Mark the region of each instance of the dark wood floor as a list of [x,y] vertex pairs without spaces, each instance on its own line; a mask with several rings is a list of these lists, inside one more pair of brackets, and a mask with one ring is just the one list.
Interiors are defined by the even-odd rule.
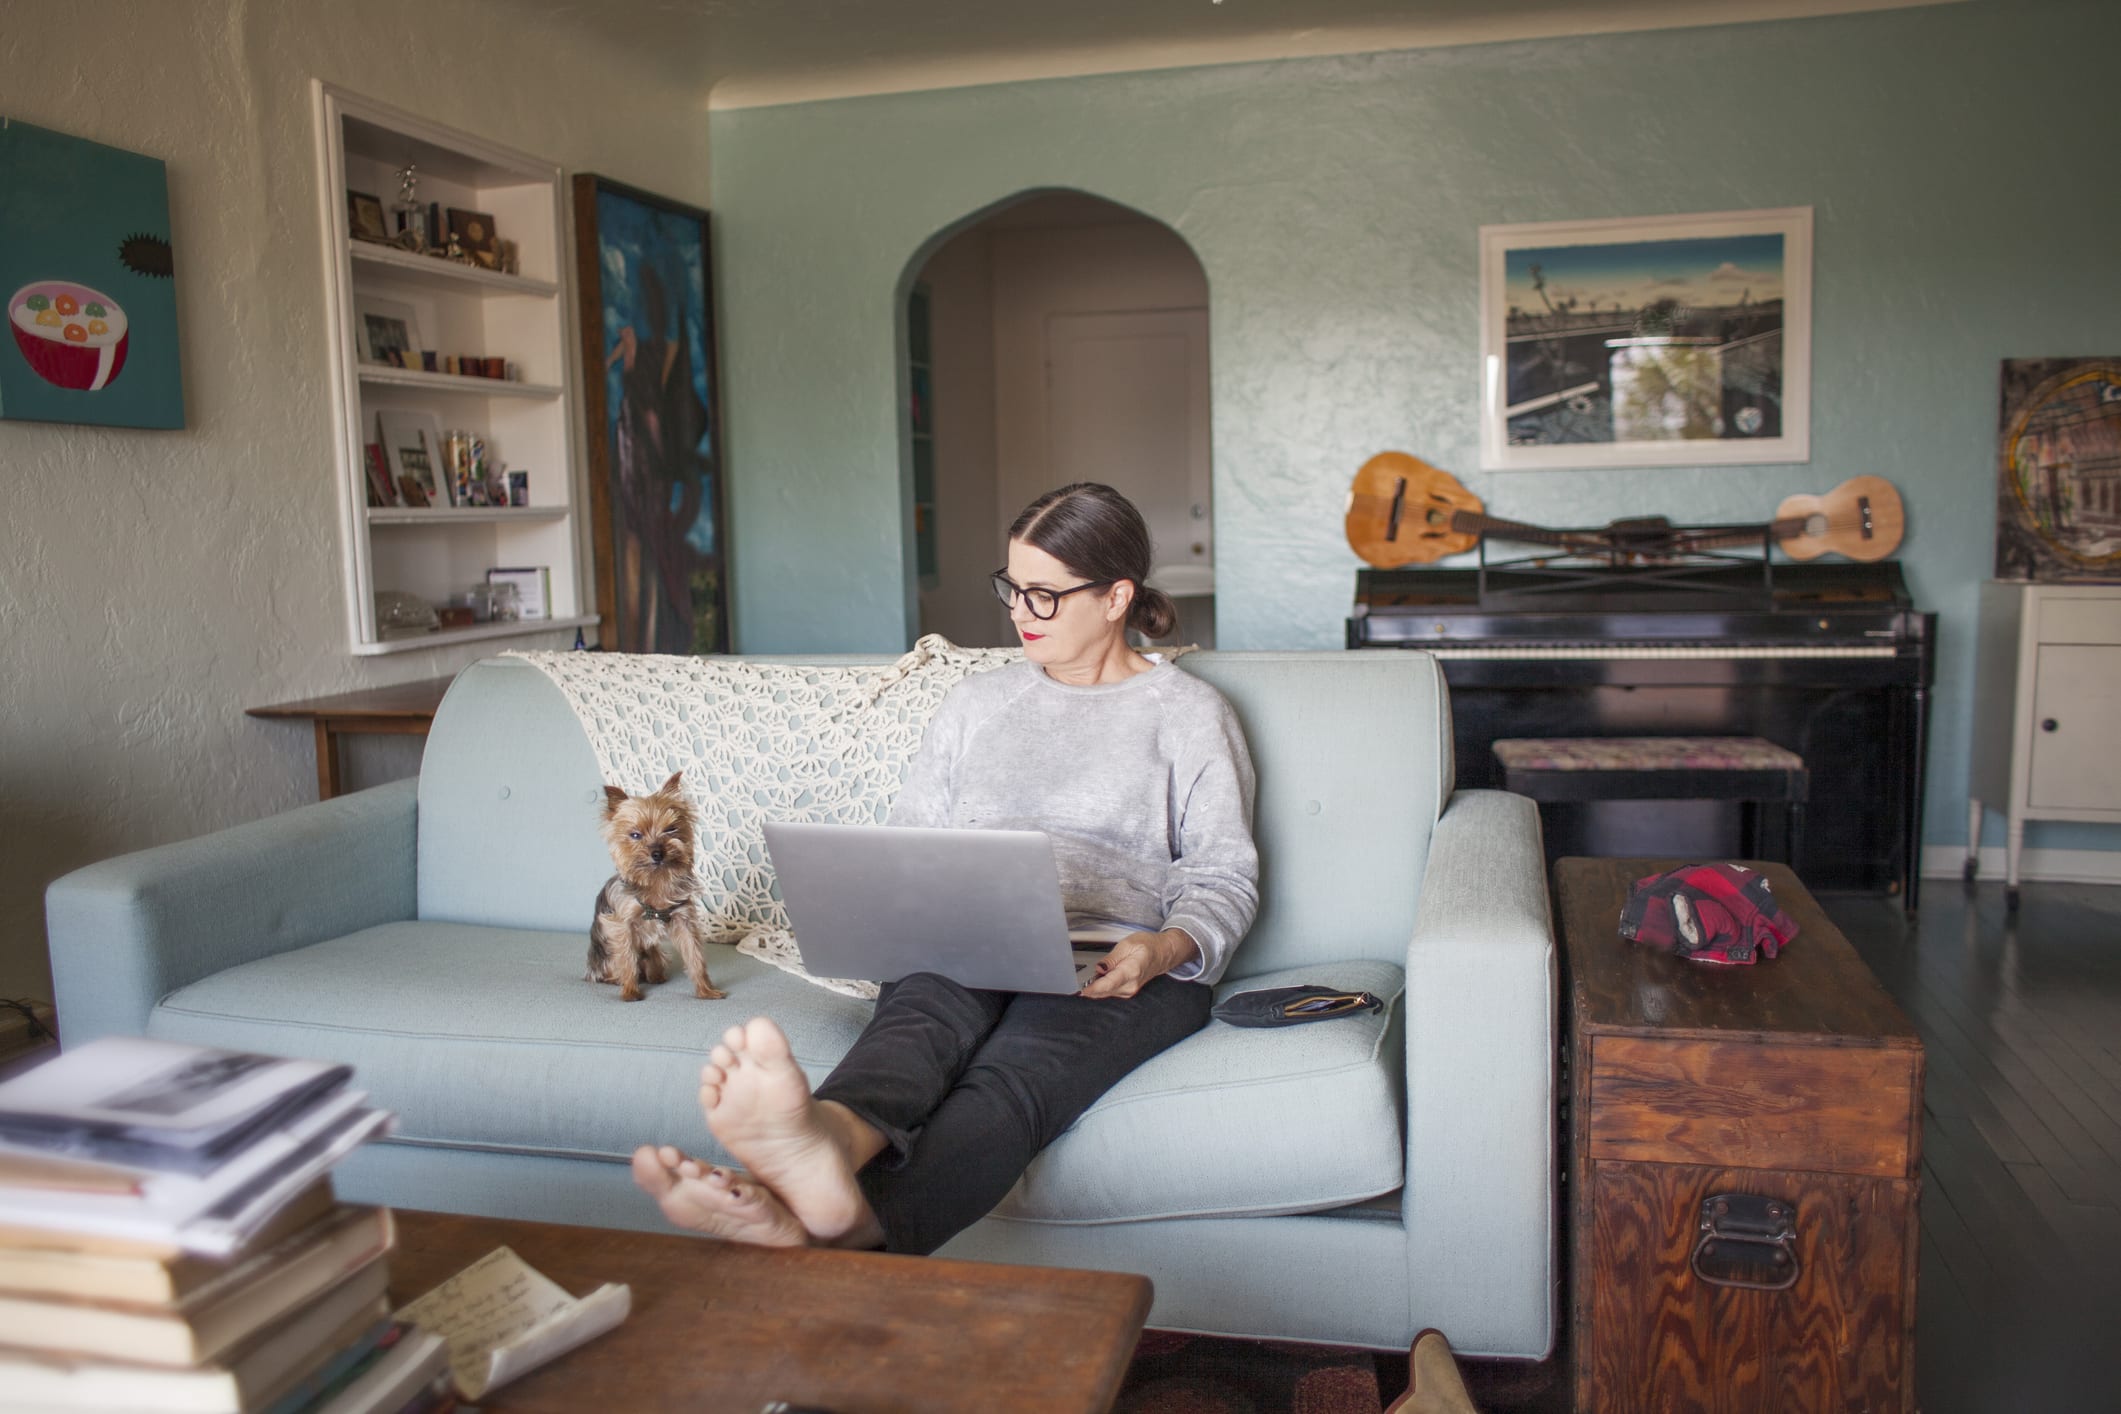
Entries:
[[1969,889],[1934,880],[1925,887],[1919,921],[1909,926],[1889,902],[1866,899],[1824,899],[1831,915],[1919,1030],[1927,1050],[1917,1343],[1918,1394],[1926,1414],[2121,1409],[2121,1339],[2113,1318],[2121,1288],[2121,887],[2027,884],[2017,916],[2006,914],[2000,884]]
[[[1923,1036],[1927,1060],[1916,1349],[1918,1396],[1924,1414],[2008,1414],[2121,1409],[2121,1087],[2121,887],[2027,884],[2017,916],[2005,913],[2001,885],[1927,881],[1916,923],[1888,899],[1826,895],[1820,901]],[[1469,1382],[1490,1414],[1567,1414],[1566,1348],[1561,1358],[1536,1373],[1500,1362],[1467,1362]],[[1399,1362],[1379,1362],[1381,1384],[1404,1382]]]

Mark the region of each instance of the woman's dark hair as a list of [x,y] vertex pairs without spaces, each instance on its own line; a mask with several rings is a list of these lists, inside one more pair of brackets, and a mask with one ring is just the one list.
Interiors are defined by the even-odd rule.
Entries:
[[1073,573],[1089,582],[1131,581],[1135,589],[1126,624],[1150,641],[1171,634],[1176,622],[1176,608],[1167,594],[1145,584],[1152,562],[1152,543],[1145,521],[1135,506],[1113,487],[1093,482],[1079,482],[1043,494],[1023,510],[1009,529],[1008,539],[1024,542],[1056,558]]

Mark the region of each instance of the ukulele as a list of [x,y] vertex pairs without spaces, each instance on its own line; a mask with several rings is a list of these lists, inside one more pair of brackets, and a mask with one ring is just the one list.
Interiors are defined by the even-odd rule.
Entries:
[[1785,498],[1767,525],[1678,529],[1661,517],[1618,520],[1600,530],[1554,530],[1485,515],[1480,501],[1451,475],[1403,452],[1386,452],[1370,458],[1357,473],[1348,496],[1344,527],[1351,548],[1369,564],[1388,569],[1436,560],[1472,549],[1484,536],[1552,545],[1568,553],[1648,560],[1749,543],[1770,535],[1792,559],[1809,560],[1830,552],[1863,561],[1882,559],[1899,547],[1905,528],[1901,497],[1891,483],[1877,476],[1854,477],[1822,495],[1798,494]]

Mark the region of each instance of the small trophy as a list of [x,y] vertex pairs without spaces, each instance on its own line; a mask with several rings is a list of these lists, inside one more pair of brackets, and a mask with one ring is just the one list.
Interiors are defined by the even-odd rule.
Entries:
[[409,162],[397,171],[400,182],[400,199],[396,205],[398,224],[397,245],[414,253],[424,253],[429,250],[431,242],[426,209],[418,200],[416,193],[417,177],[415,165]]

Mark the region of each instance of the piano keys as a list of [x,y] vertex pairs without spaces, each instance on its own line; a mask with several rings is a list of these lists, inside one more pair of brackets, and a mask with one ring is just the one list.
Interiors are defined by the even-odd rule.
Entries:
[[[1800,752],[1810,768],[1812,796],[1797,872],[1813,889],[1897,893],[1911,912],[1916,902],[1928,705],[1934,678],[1935,615],[1914,608],[1897,560],[1871,562],[1616,566],[1584,571],[1519,568],[1361,569],[1345,639],[1349,648],[1415,647],[1435,654],[1451,687],[1459,785],[1500,788],[1501,774],[1489,746],[1501,737],[1755,734]],[[1593,823],[1552,829],[1556,852],[1599,852]]]

